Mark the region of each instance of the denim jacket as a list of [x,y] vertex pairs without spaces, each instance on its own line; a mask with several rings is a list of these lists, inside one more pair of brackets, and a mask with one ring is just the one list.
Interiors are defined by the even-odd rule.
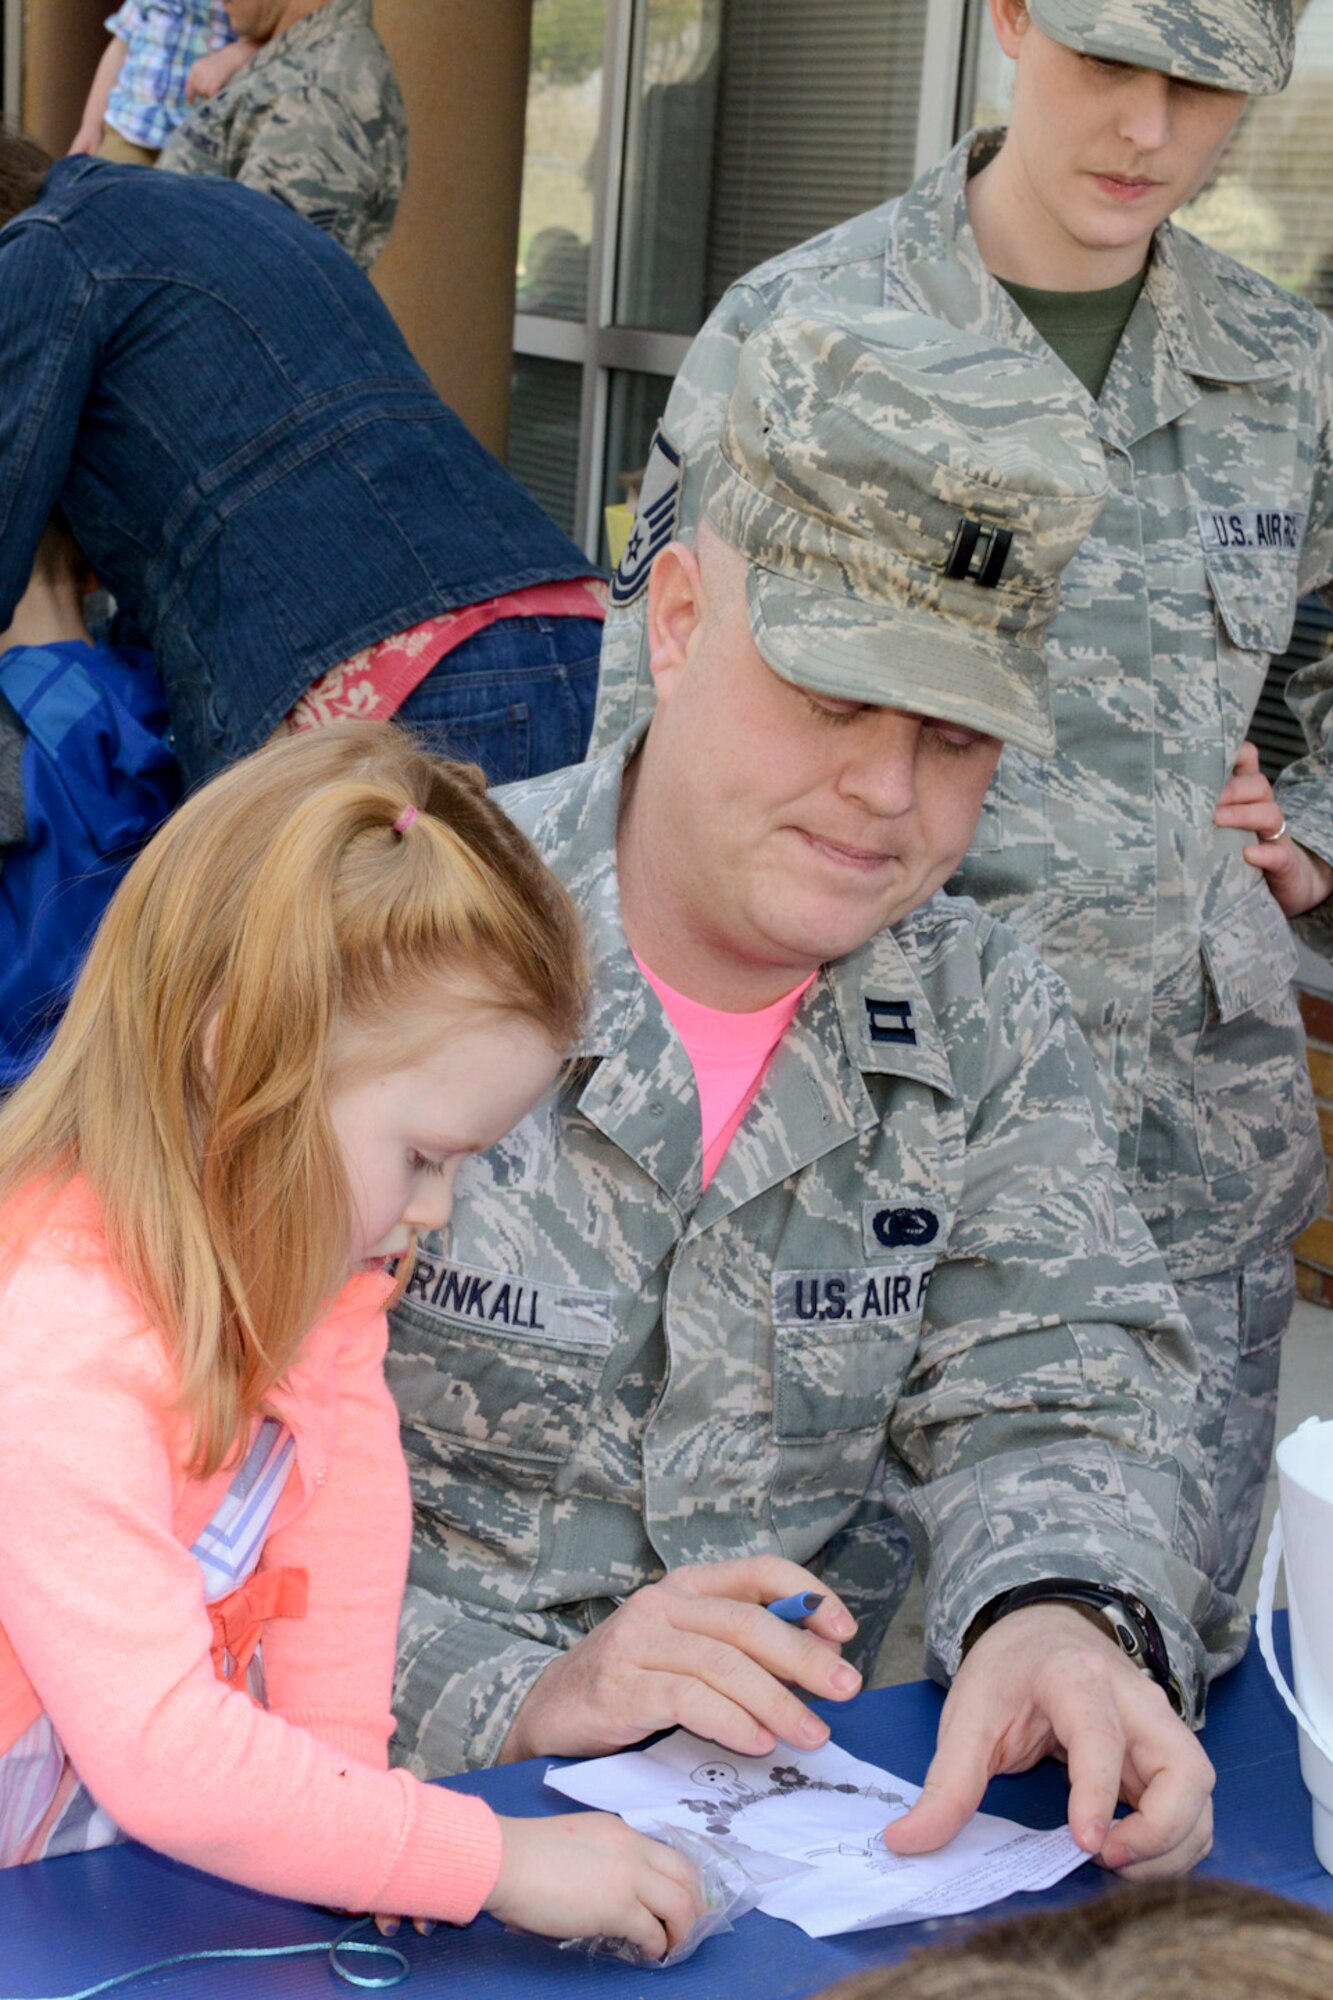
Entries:
[[542,582],[588,575],[591,565],[438,398],[369,281],[340,247],[272,198],[223,180],[150,173],[84,157],[57,163],[38,202],[0,232],[0,631],[9,623],[50,510],[59,503],[96,572],[152,644],[168,699],[178,759],[192,784],[259,744],[311,681],[351,653],[434,614]]

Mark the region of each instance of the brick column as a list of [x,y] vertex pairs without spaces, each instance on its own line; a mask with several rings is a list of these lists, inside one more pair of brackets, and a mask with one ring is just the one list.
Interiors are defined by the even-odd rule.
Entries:
[[437,390],[488,448],[503,458],[506,447],[528,63],[531,0],[374,0],[374,20],[398,72],[410,122],[407,188],[387,247],[375,267],[374,281]]

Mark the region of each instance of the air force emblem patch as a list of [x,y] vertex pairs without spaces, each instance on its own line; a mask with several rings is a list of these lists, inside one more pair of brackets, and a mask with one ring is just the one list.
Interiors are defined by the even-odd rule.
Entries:
[[632,531],[610,585],[610,603],[619,608],[631,604],[645,589],[653,560],[677,533],[679,517],[682,457],[659,426],[653,438]]
[[934,1241],[940,1230],[939,1217],[933,1209],[922,1207],[884,1207],[875,1210],[871,1218],[871,1225],[875,1239],[885,1248],[925,1245]]

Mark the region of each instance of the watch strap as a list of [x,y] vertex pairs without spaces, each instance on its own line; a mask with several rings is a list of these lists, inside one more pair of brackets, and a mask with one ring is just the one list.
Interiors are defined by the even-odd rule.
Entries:
[[1064,1602],[1087,1608],[1097,1613],[1126,1656],[1162,1688],[1175,1712],[1183,1718],[1188,1713],[1184,1691],[1172,1668],[1158,1621],[1145,1602],[1134,1593],[1071,1578],[1051,1578],[1015,1587],[992,1602],[987,1609],[984,1630],[1009,1613],[1040,1602]]

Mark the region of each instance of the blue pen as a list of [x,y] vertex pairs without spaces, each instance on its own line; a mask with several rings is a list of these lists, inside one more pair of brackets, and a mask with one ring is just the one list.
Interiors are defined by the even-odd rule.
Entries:
[[802,1592],[768,1603],[765,1609],[786,1623],[799,1623],[814,1613],[824,1600],[824,1593]]

